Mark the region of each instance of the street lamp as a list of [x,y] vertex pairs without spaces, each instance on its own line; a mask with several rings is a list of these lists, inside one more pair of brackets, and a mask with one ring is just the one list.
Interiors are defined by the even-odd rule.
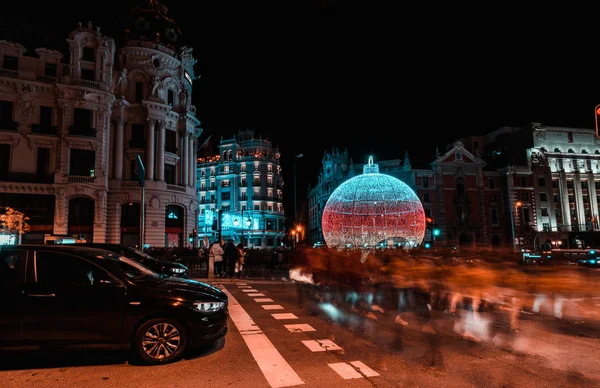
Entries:
[[304,157],[302,153],[300,153],[296,154],[294,149],[293,173],[294,177],[294,221],[298,220],[297,219],[297,195],[296,176],[296,159]]
[[[523,204],[523,202],[521,201],[516,201],[515,204],[515,220],[513,223],[513,240],[515,239],[514,232],[514,225],[516,222],[517,217],[518,219],[519,213],[519,208],[521,208]],[[521,217],[520,222],[521,228],[522,230],[523,217]],[[512,210],[511,213],[512,215]]]

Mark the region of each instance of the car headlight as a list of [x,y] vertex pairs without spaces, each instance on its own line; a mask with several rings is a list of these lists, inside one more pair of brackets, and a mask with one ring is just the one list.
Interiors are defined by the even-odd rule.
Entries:
[[195,301],[194,306],[198,311],[205,312],[215,312],[221,310],[225,306],[225,302],[196,302]]
[[171,268],[170,271],[174,273],[184,273],[185,271],[185,269],[181,268]]

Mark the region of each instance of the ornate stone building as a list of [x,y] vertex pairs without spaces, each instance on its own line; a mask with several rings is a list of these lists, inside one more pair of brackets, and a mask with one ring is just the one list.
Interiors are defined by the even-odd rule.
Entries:
[[205,235],[211,242],[217,238],[219,211],[221,211],[221,233],[224,238],[232,238],[236,243],[244,241],[244,246],[261,249],[272,249],[280,246],[285,232],[285,220],[283,204],[283,182],[280,163],[280,153],[268,139],[255,138],[252,130],[239,131],[233,139],[221,139],[219,146],[219,154],[198,159],[198,195],[200,214],[198,227],[199,237],[202,241]]
[[166,13],[166,8],[154,1],[132,10],[132,22],[123,47],[117,49],[114,39],[105,36],[90,23],[78,26],[68,37],[69,56],[65,57],[58,51],[40,48],[33,57],[18,43],[0,41],[0,206],[13,206],[30,217],[31,232],[24,236],[24,242],[42,242],[46,234],[57,236],[83,235],[87,241],[121,243],[133,245],[139,244],[141,188],[138,180],[136,162],[138,155],[145,165],[145,243],[154,246],[183,245],[185,236],[195,228],[197,207],[195,170],[196,142],[201,130],[191,100],[194,60],[190,48],[181,47],[179,29]]

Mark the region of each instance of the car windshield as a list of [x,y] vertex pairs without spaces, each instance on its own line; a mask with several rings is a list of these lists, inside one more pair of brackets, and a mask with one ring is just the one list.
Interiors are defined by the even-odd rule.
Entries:
[[118,261],[117,261],[123,273],[129,278],[135,281],[140,280],[146,279],[149,277],[153,278],[162,277],[158,274],[134,260],[123,256],[120,256]]
[[137,259],[142,262],[145,260],[150,260],[157,261],[159,260],[135,248],[130,247],[126,248],[134,255],[135,255],[136,259]]

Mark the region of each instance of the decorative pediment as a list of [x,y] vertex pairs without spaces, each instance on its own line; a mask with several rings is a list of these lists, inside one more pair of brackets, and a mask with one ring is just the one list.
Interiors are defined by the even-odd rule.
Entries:
[[438,165],[443,164],[461,164],[485,166],[486,164],[478,155],[474,155],[465,148],[463,143],[459,141],[454,143],[452,148],[444,154],[440,155],[436,159],[432,164]]

